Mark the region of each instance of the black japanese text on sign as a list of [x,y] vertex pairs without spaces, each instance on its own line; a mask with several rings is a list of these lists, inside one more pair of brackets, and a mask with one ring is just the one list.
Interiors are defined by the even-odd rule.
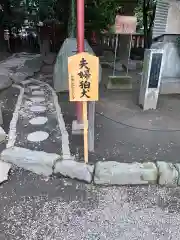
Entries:
[[95,56],[91,55],[87,53],[81,53],[74,56],[68,58],[68,62],[69,84],[69,93],[70,101],[97,101],[98,99],[98,90],[99,68],[99,59]]

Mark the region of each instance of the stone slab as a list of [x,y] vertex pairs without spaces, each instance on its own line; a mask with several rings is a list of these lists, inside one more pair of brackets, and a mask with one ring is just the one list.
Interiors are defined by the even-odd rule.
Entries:
[[54,172],[56,173],[60,173],[62,175],[66,177],[71,177],[69,178],[75,179],[82,180],[88,183],[91,183],[92,179],[92,175],[94,171],[94,165],[88,165],[84,163],[77,162],[73,160],[61,160],[63,161],[59,161],[56,163]]
[[9,148],[4,150],[1,154],[1,159],[6,162],[12,163],[27,170],[31,171],[37,174],[42,175],[48,176],[52,174],[53,170],[52,170],[55,163],[60,157],[59,155],[52,153],[48,153],[41,151],[35,151],[24,148],[16,147],[12,147],[14,148]]
[[30,68],[26,67],[28,66],[24,66],[18,69],[19,74],[20,73],[28,75],[26,76],[28,77],[32,77],[34,74],[34,70]]
[[0,72],[0,90],[6,89],[7,88],[11,86],[12,84],[12,80],[11,80],[9,75],[1,74]]
[[6,140],[6,134],[3,128],[1,126],[0,128],[0,143]]
[[[131,77],[129,76],[109,76],[107,87],[107,89],[112,90],[131,90],[132,88],[132,84]],[[115,81],[116,79],[116,83],[113,83],[113,81]]]
[[169,163],[158,161],[157,164],[158,169],[159,173],[159,182],[158,180],[159,185],[173,186],[177,186],[178,182],[178,172],[175,166],[171,163]]
[[42,56],[38,55],[40,56],[37,56],[32,59],[26,60],[24,66],[26,66],[31,69],[33,69],[33,71],[36,69],[40,69],[42,65]]
[[0,183],[4,182],[4,181],[8,180],[8,174],[11,167],[11,164],[4,162],[0,161]]
[[95,166],[95,170],[94,181],[96,184],[111,185],[127,185],[146,184],[155,184],[157,181],[158,172],[155,164],[150,162],[144,163],[120,163],[113,161],[108,161],[106,162],[98,162]]
[[13,82],[18,83],[19,83],[25,80],[25,79],[29,76],[25,73],[15,72],[17,73],[11,74],[11,78]]

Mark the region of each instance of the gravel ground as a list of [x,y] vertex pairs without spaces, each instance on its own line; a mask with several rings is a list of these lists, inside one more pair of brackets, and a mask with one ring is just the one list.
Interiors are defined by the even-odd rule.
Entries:
[[151,240],[174,240],[179,239],[180,233],[180,213],[179,209],[180,201],[180,188],[161,188],[156,186],[132,187],[100,187],[88,185],[67,179],[60,179],[56,178],[46,179],[20,169],[16,169],[11,174],[9,181],[0,186],[0,201],[1,205],[0,210],[0,240],[14,240],[18,239],[25,240],[91,240]]

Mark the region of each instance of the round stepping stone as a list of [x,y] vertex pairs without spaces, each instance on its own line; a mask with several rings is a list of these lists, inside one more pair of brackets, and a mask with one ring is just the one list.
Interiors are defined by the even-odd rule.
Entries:
[[45,98],[43,97],[31,97],[29,98],[32,102],[37,103],[44,102],[45,100]]
[[32,118],[29,122],[30,124],[35,125],[41,125],[45,124],[48,120],[48,118],[46,117],[34,117],[36,118]]
[[46,111],[46,107],[42,106],[31,106],[30,111],[35,112],[45,112]]
[[40,90],[42,91],[34,91],[33,90],[32,95],[40,95],[40,96],[44,95],[44,91]]
[[41,86],[33,85],[28,87],[32,90],[38,90],[40,87]]
[[42,131],[35,131],[37,132],[33,132],[29,134],[28,133],[27,139],[28,141],[35,142],[40,142],[46,140],[49,136],[50,135],[46,132]]

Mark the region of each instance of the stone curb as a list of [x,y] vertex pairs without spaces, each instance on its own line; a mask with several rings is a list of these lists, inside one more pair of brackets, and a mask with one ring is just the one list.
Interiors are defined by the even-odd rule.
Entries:
[[9,163],[14,164],[20,167],[33,172],[39,175],[49,176],[52,175],[53,169],[55,164],[61,157],[58,155],[54,153],[48,153],[41,151],[30,150],[25,148],[17,147],[11,147],[3,150],[0,156],[1,161]]
[[55,165],[54,169],[54,173],[59,173],[64,176],[83,181],[89,183],[93,182],[93,184],[110,186],[115,185],[141,185],[158,184],[163,186],[174,187],[180,185],[180,163],[175,164],[163,162],[163,161],[139,163],[138,162],[128,163],[121,163],[113,161],[102,162],[100,161],[93,165],[77,162],[73,160],[59,160]]

